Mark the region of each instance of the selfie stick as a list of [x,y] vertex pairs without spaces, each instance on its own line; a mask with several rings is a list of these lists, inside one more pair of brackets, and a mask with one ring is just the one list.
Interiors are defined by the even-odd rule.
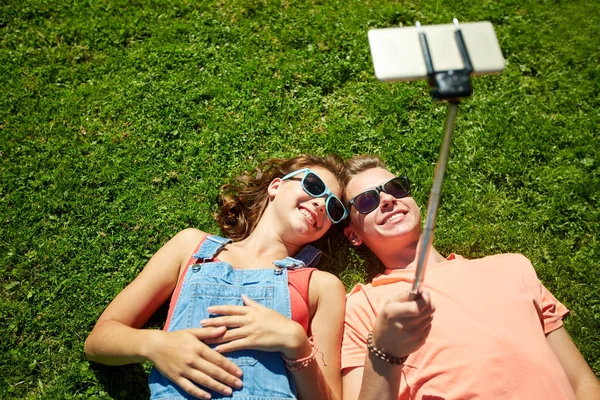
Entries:
[[415,276],[411,292],[411,298],[418,298],[422,292],[421,286],[423,281],[429,253],[433,239],[433,234],[447,161],[459,103],[461,99],[470,96],[472,92],[470,74],[473,70],[470,58],[457,19],[453,19],[455,27],[454,36],[463,62],[464,68],[460,70],[434,71],[433,65],[426,35],[418,21],[416,24],[420,43],[426,66],[429,83],[432,88],[432,96],[435,101],[448,100],[448,109],[444,132],[444,136],[436,168],[428,206],[427,216],[421,245],[419,252]]

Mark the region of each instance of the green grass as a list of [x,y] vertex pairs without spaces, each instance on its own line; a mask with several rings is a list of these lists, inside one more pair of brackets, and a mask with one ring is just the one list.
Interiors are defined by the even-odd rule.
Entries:
[[[142,268],[154,252],[178,231],[189,226],[219,233],[212,217],[218,187],[237,173],[273,156],[337,152],[343,156],[375,152],[415,182],[415,198],[426,205],[445,120],[445,105],[432,103],[425,82],[382,84],[374,78],[366,37],[369,28],[449,22],[454,15],[462,21],[492,20],[508,65],[501,75],[474,79],[474,95],[460,107],[434,244],[443,253],[455,252],[471,258],[499,252],[521,252],[530,258],[544,284],[572,310],[565,325],[596,374],[600,376],[600,287],[599,202],[600,52],[600,16],[595,0],[561,1],[313,1],[234,0],[230,1],[6,1],[0,5],[0,356],[0,399],[147,398],[145,366],[113,368],[90,365],[83,356],[83,341],[104,307]],[[323,267],[338,273],[349,287],[372,272],[360,254],[345,248],[338,235],[320,242],[327,251]]]

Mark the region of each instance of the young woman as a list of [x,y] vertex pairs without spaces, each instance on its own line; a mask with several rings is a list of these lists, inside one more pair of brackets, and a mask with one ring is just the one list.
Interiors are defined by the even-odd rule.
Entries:
[[[140,275],[115,298],[100,317],[85,343],[85,353],[89,360],[110,365],[119,365],[150,360],[155,366],[150,376],[151,399],[184,398],[341,399],[340,351],[343,326],[345,291],[341,282],[333,275],[304,266],[315,256],[303,246],[322,237],[332,224],[339,222],[348,215],[340,200],[347,172],[340,158],[332,156],[326,158],[304,155],[287,160],[275,159],[267,161],[254,176],[243,175],[232,185],[224,186],[217,220],[227,239],[209,235],[196,229],[187,229],[177,234],[152,257]],[[143,329],[144,322],[170,297],[170,307],[164,330]]]

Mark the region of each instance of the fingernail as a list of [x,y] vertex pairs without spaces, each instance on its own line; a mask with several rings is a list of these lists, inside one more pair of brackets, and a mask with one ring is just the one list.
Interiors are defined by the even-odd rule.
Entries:
[[232,389],[228,387],[226,387],[224,391],[226,395],[231,395],[232,393]]
[[204,319],[200,321],[200,324],[203,325],[207,323],[209,321],[206,319]]
[[235,388],[239,389],[242,388],[242,381],[240,380],[236,380],[234,384]]
[[240,370],[237,370],[235,373],[236,376],[241,378],[243,374],[244,373]]
[[213,349],[217,352],[221,352],[221,348],[222,347],[218,346]]

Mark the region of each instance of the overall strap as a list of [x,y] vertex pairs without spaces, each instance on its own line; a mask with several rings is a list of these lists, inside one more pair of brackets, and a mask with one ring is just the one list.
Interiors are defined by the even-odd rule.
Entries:
[[295,258],[304,262],[307,267],[316,267],[320,260],[322,253],[319,249],[311,245],[306,245],[296,254]]
[[295,257],[289,257],[289,256],[282,260],[277,260],[272,263],[276,266],[282,268],[292,269],[308,267],[315,267],[319,261],[321,256],[321,251],[314,247],[310,245],[305,245]]
[[197,252],[192,256],[197,259],[203,263],[214,258],[223,248],[228,243],[232,242],[232,240],[214,235],[208,235],[201,245]]

